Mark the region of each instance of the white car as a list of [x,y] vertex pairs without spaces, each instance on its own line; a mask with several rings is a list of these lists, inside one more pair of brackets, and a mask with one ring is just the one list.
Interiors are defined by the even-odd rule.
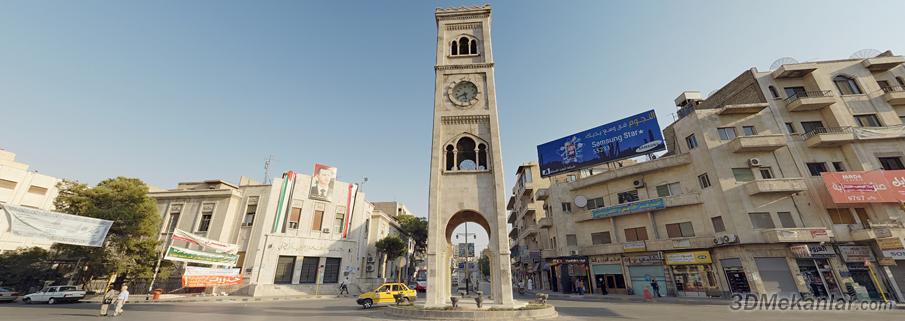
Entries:
[[20,294],[12,289],[0,287],[0,302],[13,302],[18,298]]
[[76,286],[53,286],[42,289],[38,292],[25,295],[22,299],[22,303],[43,302],[47,302],[48,304],[52,304],[64,302],[75,302],[80,300],[85,297],[86,293],[87,292],[78,290]]

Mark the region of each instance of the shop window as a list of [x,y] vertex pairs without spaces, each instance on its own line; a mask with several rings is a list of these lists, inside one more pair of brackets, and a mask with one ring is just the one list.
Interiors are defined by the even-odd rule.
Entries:
[[775,228],[775,226],[770,213],[762,212],[764,213],[749,213],[749,217],[752,224],[753,228],[758,229],[770,229]]
[[574,234],[568,234],[566,235],[567,239],[567,246],[577,246],[578,244],[577,240],[577,236]]
[[721,216],[711,217],[711,221],[715,232],[717,233],[721,232],[725,232],[725,226],[723,220]]
[[657,186],[656,185],[656,189],[658,197],[664,197],[680,195],[681,194],[681,190],[679,182],[673,182],[675,183],[670,183]]
[[591,210],[594,209],[604,207],[604,198],[602,197],[597,197],[599,198],[594,198],[587,201],[587,209]]
[[811,175],[812,176],[820,176],[820,173],[828,171],[825,163],[823,162],[810,162],[806,164]]
[[667,234],[668,238],[693,237],[694,235],[693,226],[691,222],[681,222],[683,223],[666,224]]
[[300,278],[299,283],[315,283],[317,279],[317,272],[318,266],[320,259],[319,257],[304,257],[302,263],[300,274]]
[[700,184],[701,189],[703,189],[707,188],[711,186],[711,182],[710,182],[708,174],[705,173],[698,176],[699,186]]
[[327,284],[334,283],[338,283],[340,271],[341,263],[341,258],[329,258],[328,256],[325,260],[323,280],[322,283]]
[[900,170],[905,169],[905,167],[900,157],[879,157],[878,159],[881,165],[884,170]]
[[639,200],[638,191],[636,190],[632,190],[630,191],[618,193],[618,200],[619,204],[634,202]]
[[752,168],[732,168],[732,172],[737,182],[749,182],[754,180],[754,175],[751,169]]
[[634,228],[629,228],[624,230],[626,241],[639,241],[648,240],[648,238],[645,227],[638,227]]
[[724,127],[722,128],[718,128],[718,132],[720,139],[725,141],[734,139],[737,135],[736,130],[734,127]]
[[828,208],[827,212],[830,217],[832,224],[843,224],[848,225],[856,223],[849,209],[845,208]]
[[279,256],[276,268],[274,279],[274,284],[290,284],[292,280],[292,276],[295,264],[295,257],[289,256]]
[[797,225],[794,220],[792,215],[791,212],[777,212],[777,215],[783,228],[795,228],[798,226]]
[[604,232],[591,233],[592,244],[595,245],[605,244],[609,244],[612,242],[610,233],[611,232],[608,231]]

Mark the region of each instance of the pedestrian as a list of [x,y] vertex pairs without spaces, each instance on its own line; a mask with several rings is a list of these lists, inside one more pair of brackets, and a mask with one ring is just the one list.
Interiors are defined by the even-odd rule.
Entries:
[[533,279],[529,278],[527,281],[527,289],[528,291],[532,291],[534,290]]
[[576,278],[575,285],[576,290],[580,296],[584,294],[584,284],[580,278]]
[[659,291],[659,285],[655,277],[652,277],[650,283],[651,289],[657,297],[662,297]]
[[123,313],[123,306],[126,302],[128,300],[129,296],[128,286],[123,285],[118,295],[114,304],[114,311],[113,316],[117,316]]
[[340,285],[340,290],[339,295],[348,294],[349,294],[348,288],[348,284],[350,283],[349,277],[347,276],[346,276]]
[[111,287],[107,287],[102,298],[99,316],[107,316],[110,304],[112,304],[119,293]]

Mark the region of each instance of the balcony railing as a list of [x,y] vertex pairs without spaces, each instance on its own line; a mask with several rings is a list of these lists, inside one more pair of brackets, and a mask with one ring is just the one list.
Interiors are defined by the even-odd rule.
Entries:
[[889,104],[894,105],[905,105],[905,87],[901,86],[895,86],[891,87],[883,87],[882,90],[884,93],[883,97]]
[[905,87],[901,86],[892,86],[888,87],[882,87],[881,89],[884,93],[897,92],[905,92]]
[[823,91],[811,91],[797,92],[785,99],[786,103],[791,103],[801,99],[802,98],[828,97],[832,97],[832,91],[828,90]]
[[816,135],[823,134],[848,134],[853,132],[852,127],[819,127],[815,129],[802,135],[802,138],[806,140]]

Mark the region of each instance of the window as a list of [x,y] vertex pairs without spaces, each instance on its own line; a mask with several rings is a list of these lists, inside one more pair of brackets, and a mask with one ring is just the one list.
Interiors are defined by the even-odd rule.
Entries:
[[854,208],[856,214],[861,224],[864,228],[870,228],[871,220],[869,215],[865,208]]
[[784,90],[788,98],[807,97],[807,92],[804,87],[797,86],[795,87],[785,87]]
[[898,170],[905,169],[905,167],[900,157],[878,157],[879,161],[881,165],[884,170]]
[[591,199],[587,201],[587,209],[591,210],[597,208],[604,207],[604,199],[603,197],[599,197],[597,198]]
[[457,140],[454,148],[452,144],[445,146],[446,164],[446,170],[486,170],[488,167],[487,152],[487,145],[483,143],[478,143],[473,139],[469,137],[462,137]]
[[575,175],[569,174],[571,175],[567,175],[566,181],[569,182],[573,182],[577,180],[576,175]]
[[904,79],[901,77],[895,77],[896,80],[899,85],[905,87],[905,79]]
[[567,239],[567,246],[577,246],[577,238],[575,234],[568,234],[566,235]]
[[334,229],[334,233],[341,233],[344,231],[344,227],[345,211],[340,212],[338,211],[335,215]]
[[630,191],[618,193],[618,200],[619,204],[638,201],[639,200],[638,191],[636,190],[632,190]]
[[749,182],[754,180],[754,175],[751,169],[749,168],[732,168],[732,172],[737,182]]
[[329,258],[329,257],[325,259],[323,281],[321,282],[325,284],[334,283],[338,283],[339,279],[340,270],[341,264],[341,258]]
[[198,228],[197,232],[207,232],[209,229],[214,209],[214,203],[206,203],[202,205],[201,217]]
[[681,222],[683,223],[666,224],[667,234],[669,238],[690,237],[694,237],[694,232],[693,227],[691,222]]
[[279,256],[276,268],[274,279],[274,284],[290,284],[292,281],[292,276],[295,264],[295,257],[289,256]]
[[591,233],[592,244],[595,245],[605,244],[609,244],[612,242],[610,233],[611,232],[608,231],[604,232]]
[[793,134],[796,133],[794,126],[794,124],[790,122],[786,122],[785,124],[787,131],[789,134]]
[[848,208],[828,208],[827,211],[833,224],[844,224],[846,225],[851,224],[855,224],[855,220]]
[[27,192],[31,194],[44,195],[47,193],[48,189],[47,188],[31,185],[33,186],[30,186]]
[[779,98],[779,95],[777,89],[772,85],[768,87],[768,88],[772,97],[775,98]]
[[764,213],[749,213],[749,217],[751,221],[752,225],[755,229],[769,229],[776,228],[772,220],[770,213],[762,212]]
[[565,202],[561,203],[561,204],[563,212],[567,213],[571,213],[572,207],[571,208],[571,203],[567,202]]
[[16,188],[17,183],[13,181],[2,179],[0,179],[0,188],[8,189],[12,190]]
[[834,82],[841,95],[849,95],[860,94],[862,93],[859,87],[854,79],[843,75],[839,75],[833,78],[833,82]]
[[648,240],[646,229],[645,227],[637,227],[635,228],[629,228],[624,230],[626,239],[626,241],[639,241]]
[[882,126],[876,114],[866,114],[862,115],[855,115],[854,117],[856,121],[860,127],[880,127]]
[[302,261],[302,266],[300,272],[300,276],[299,283],[316,283],[318,266],[320,259],[319,257],[304,257]]
[[884,80],[879,80],[881,81],[877,81],[878,86],[880,87],[882,91],[887,92],[891,91],[891,87],[888,81]]
[[711,217],[711,221],[715,232],[719,233],[720,232],[724,232],[725,230],[725,226],[721,216]]
[[698,146],[698,144],[696,138],[694,134],[691,134],[685,138],[687,145],[689,149],[693,149]]
[[324,211],[322,210],[315,210],[314,213],[312,223],[312,230],[321,230],[323,221]]
[[811,175],[812,176],[820,176],[820,173],[828,171],[825,163],[821,162],[808,162],[810,163],[806,163],[806,164]]
[[707,188],[711,186],[711,182],[710,182],[708,174],[705,173],[698,176],[698,179],[700,187],[703,189]]
[[457,40],[452,41],[450,48],[451,49],[450,53],[452,56],[463,55],[474,55],[478,54],[477,41],[473,39],[469,39],[468,37],[462,37]]
[[721,140],[731,140],[735,138],[737,136],[736,131],[734,127],[724,127],[722,128],[718,128],[718,133]]
[[834,168],[834,170],[838,172],[845,171],[845,166],[843,162],[832,162],[832,164]]
[[181,204],[176,204],[171,206],[170,211],[169,221],[167,225],[166,233],[173,233],[177,226],[183,205]]
[[743,135],[746,136],[752,136],[757,135],[757,131],[755,127],[753,126],[744,126],[742,127],[743,131]]
[[656,187],[658,197],[664,197],[673,196],[681,194],[681,190],[680,186],[678,182],[673,183],[665,184],[657,186]]
[[824,127],[821,121],[804,121],[800,123],[802,127],[804,133],[809,133],[817,131],[823,129]]
[[783,228],[796,228],[797,226],[790,212],[777,212],[777,215]]
[[254,222],[254,219],[257,209],[258,196],[249,197],[248,202],[243,221],[242,226],[252,226]]
[[905,116],[899,116],[900,122],[904,124],[905,124]]
[[288,226],[291,229],[298,229],[299,224],[302,210],[302,208],[298,207],[292,207],[290,214]]
[[773,179],[774,177],[772,170],[770,167],[762,167],[764,168],[760,168],[759,171],[761,175],[761,179]]

